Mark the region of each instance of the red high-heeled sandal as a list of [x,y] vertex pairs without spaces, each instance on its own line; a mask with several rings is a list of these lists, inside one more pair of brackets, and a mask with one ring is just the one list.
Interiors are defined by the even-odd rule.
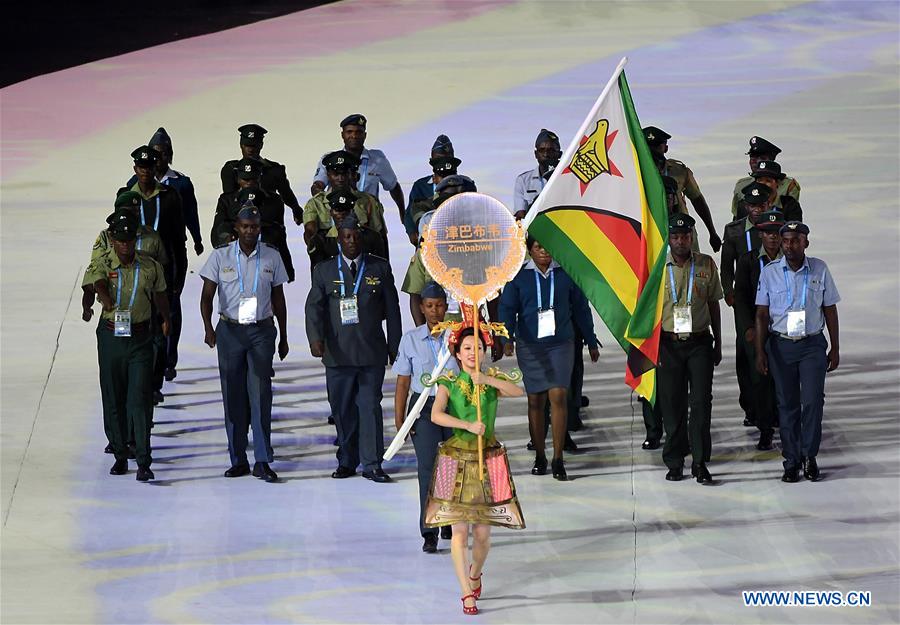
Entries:
[[470,594],[460,598],[463,603],[463,613],[467,615],[477,615],[479,612],[477,605],[469,606],[465,606],[465,601],[470,598],[472,598],[474,602],[477,598],[475,594]]
[[[479,581],[479,585],[477,589],[473,589],[472,593],[476,599],[479,599],[481,595],[483,586],[480,581],[483,576],[483,572],[477,577],[473,577],[469,576],[470,581]],[[471,573],[472,566],[470,563],[469,573]]]

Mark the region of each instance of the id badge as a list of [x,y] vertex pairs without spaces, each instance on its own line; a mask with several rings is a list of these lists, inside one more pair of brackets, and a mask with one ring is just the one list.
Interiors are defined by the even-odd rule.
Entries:
[[239,301],[239,307],[238,322],[241,324],[254,324],[257,320],[257,298],[255,297],[241,297]]
[[114,336],[119,337],[131,337],[131,310],[118,310],[114,312]]
[[555,334],[555,314],[553,309],[543,310],[538,312],[538,333],[537,338],[539,339],[554,336]]
[[679,334],[689,334],[693,332],[693,328],[691,308],[686,306],[682,307],[674,307],[674,333]]
[[343,298],[341,298],[339,302],[340,310],[340,316],[342,325],[354,325],[359,323],[357,298],[354,296]]
[[805,310],[800,311],[788,311],[787,316],[787,333],[789,337],[802,337],[806,335],[805,320]]

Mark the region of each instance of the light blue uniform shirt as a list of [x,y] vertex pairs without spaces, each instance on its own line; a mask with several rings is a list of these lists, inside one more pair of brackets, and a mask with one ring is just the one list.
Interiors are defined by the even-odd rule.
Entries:
[[534,202],[547,182],[541,177],[538,166],[517,176],[514,188],[514,205],[513,212],[527,211]]
[[792,271],[784,257],[765,266],[761,273],[755,304],[769,307],[770,322],[769,331],[787,335],[787,314],[789,310],[797,311],[801,310],[805,277],[808,272],[808,285],[805,309],[806,335],[813,335],[822,331],[825,321],[822,307],[834,305],[840,301],[840,297],[826,263],[820,259],[806,256],[803,264],[797,272]]
[[[360,157],[361,161],[358,171],[359,179],[357,186],[357,190],[368,193],[378,198],[379,192],[379,185],[389,192],[397,185],[397,178],[386,156],[381,150],[364,148]],[[321,158],[315,174],[314,180],[328,186],[328,181],[325,167]]]
[[[398,352],[398,356],[392,367],[392,371],[397,375],[411,376],[411,390],[416,393],[421,394],[426,391],[421,381],[422,373],[431,373],[436,365],[444,343],[444,336],[432,337],[426,323],[414,329],[407,332],[402,336]],[[457,372],[458,368],[455,358],[451,357],[443,369]],[[435,395],[436,386],[429,389],[429,393]]]
[[249,257],[240,250],[238,240],[213,250],[200,272],[200,276],[217,284],[217,291],[220,313],[236,321],[239,316],[239,303],[241,295],[235,251],[237,249],[240,260],[240,269],[243,277],[244,297],[252,297],[257,261],[257,252],[259,256],[259,279],[256,293],[257,301],[257,321],[272,317],[271,296],[272,288],[287,282],[288,277],[279,252],[261,241]]

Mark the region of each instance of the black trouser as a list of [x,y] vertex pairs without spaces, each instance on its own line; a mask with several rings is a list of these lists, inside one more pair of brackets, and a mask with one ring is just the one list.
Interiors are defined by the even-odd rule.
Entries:
[[[176,293],[174,289],[177,284],[183,286],[187,271],[187,251],[183,245],[177,249],[170,252],[175,260],[170,262],[171,270],[166,274],[167,286],[166,294],[168,299],[170,314],[170,333],[166,339],[164,368],[176,369],[178,360],[178,346],[180,339],[182,327],[181,290]],[[161,388],[162,382],[157,389]]]
[[770,375],[763,375],[758,372],[755,365],[756,351],[754,343],[747,343],[743,336],[746,329],[740,329],[738,335],[740,340],[744,342],[744,352],[746,360],[746,365],[750,373],[752,402],[752,408],[756,426],[761,431],[773,431],[778,424],[777,404],[774,378]]
[[737,379],[739,388],[739,404],[745,415],[751,422],[755,422],[756,416],[754,409],[752,371],[756,366],[748,366],[747,353],[747,342],[745,341],[740,329],[736,327],[737,338],[736,341],[736,358],[735,362]]
[[[441,427],[431,421],[431,411],[434,400],[431,396],[425,403],[413,428],[411,437],[414,445],[417,463],[417,475],[419,488],[420,504],[419,526],[421,535],[424,537],[430,534],[437,536],[439,528],[426,528],[424,524],[424,512],[437,453],[438,444],[449,439],[452,434],[452,428]],[[406,412],[409,413],[419,397],[419,393],[412,393]]]
[[[663,460],[668,468],[680,468],[690,450],[695,464],[708,462],[711,454],[711,443],[710,426],[712,397],[711,392],[714,365],[713,360],[712,337],[708,334],[696,335],[685,341],[662,338],[659,351],[660,363],[657,372],[657,402],[661,409],[666,438],[663,448]],[[688,419],[688,405],[691,413]]]
[[642,397],[638,398],[641,404],[643,417],[646,433],[646,439],[656,441],[662,440],[663,429],[662,413],[660,407],[661,400],[658,392],[655,406],[651,406],[650,402]]
[[138,466],[149,467],[151,463],[150,428],[152,409],[151,380],[153,350],[152,335],[148,324],[133,326],[132,337],[115,337],[106,320],[101,319],[96,331],[98,352],[99,373],[105,432],[117,460],[127,460],[129,431],[133,426],[135,443],[135,455]]

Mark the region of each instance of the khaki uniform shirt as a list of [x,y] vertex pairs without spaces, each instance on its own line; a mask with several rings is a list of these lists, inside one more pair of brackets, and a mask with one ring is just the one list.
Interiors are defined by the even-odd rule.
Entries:
[[[167,265],[169,261],[166,251],[161,238],[158,233],[151,228],[144,226],[139,226],[138,231],[138,237],[136,243],[136,250],[144,253],[150,256],[162,265]],[[109,234],[108,230],[102,230],[95,240],[91,256],[92,261],[103,255],[108,251],[112,250],[112,244],[109,238]]]
[[[103,254],[92,260],[86,271],[83,281],[84,284],[92,284],[99,280],[105,280],[112,302],[116,304],[118,288],[121,284],[120,309],[127,310],[131,299],[134,282],[134,270],[139,266],[137,289],[132,309],[132,323],[139,323],[149,320],[152,314],[154,294],[165,292],[166,284],[162,266],[150,256],[142,252],[136,252],[134,261],[128,266],[124,266],[111,248],[107,253]],[[113,320],[115,311],[101,311],[102,319]]]
[[[717,267],[711,256],[697,252],[691,252],[694,263],[694,272],[693,291],[690,303],[693,332],[703,332],[709,328],[711,320],[708,306],[709,302],[723,300],[723,292]],[[674,278],[677,297],[677,307],[686,306],[688,301],[688,288],[691,263],[690,257],[681,268],[675,263],[670,251],[667,256],[663,279],[665,285],[662,318],[662,331],[674,332],[674,314],[675,300],[672,293],[670,274],[670,267]]]
[[702,196],[702,194],[691,169],[682,162],[675,159],[667,159],[665,168],[663,174],[671,177],[676,181],[678,186],[677,201],[677,212],[689,214],[685,197],[693,201]]
[[[357,200],[354,206],[354,211],[361,225],[365,226],[379,233],[386,232],[383,207],[379,200],[370,194],[356,191]],[[318,230],[333,229],[334,233],[328,236],[336,236],[336,228],[331,216],[330,206],[326,198],[327,194],[323,191],[312,197],[303,208],[303,221],[304,225],[311,222],[316,222]]]

